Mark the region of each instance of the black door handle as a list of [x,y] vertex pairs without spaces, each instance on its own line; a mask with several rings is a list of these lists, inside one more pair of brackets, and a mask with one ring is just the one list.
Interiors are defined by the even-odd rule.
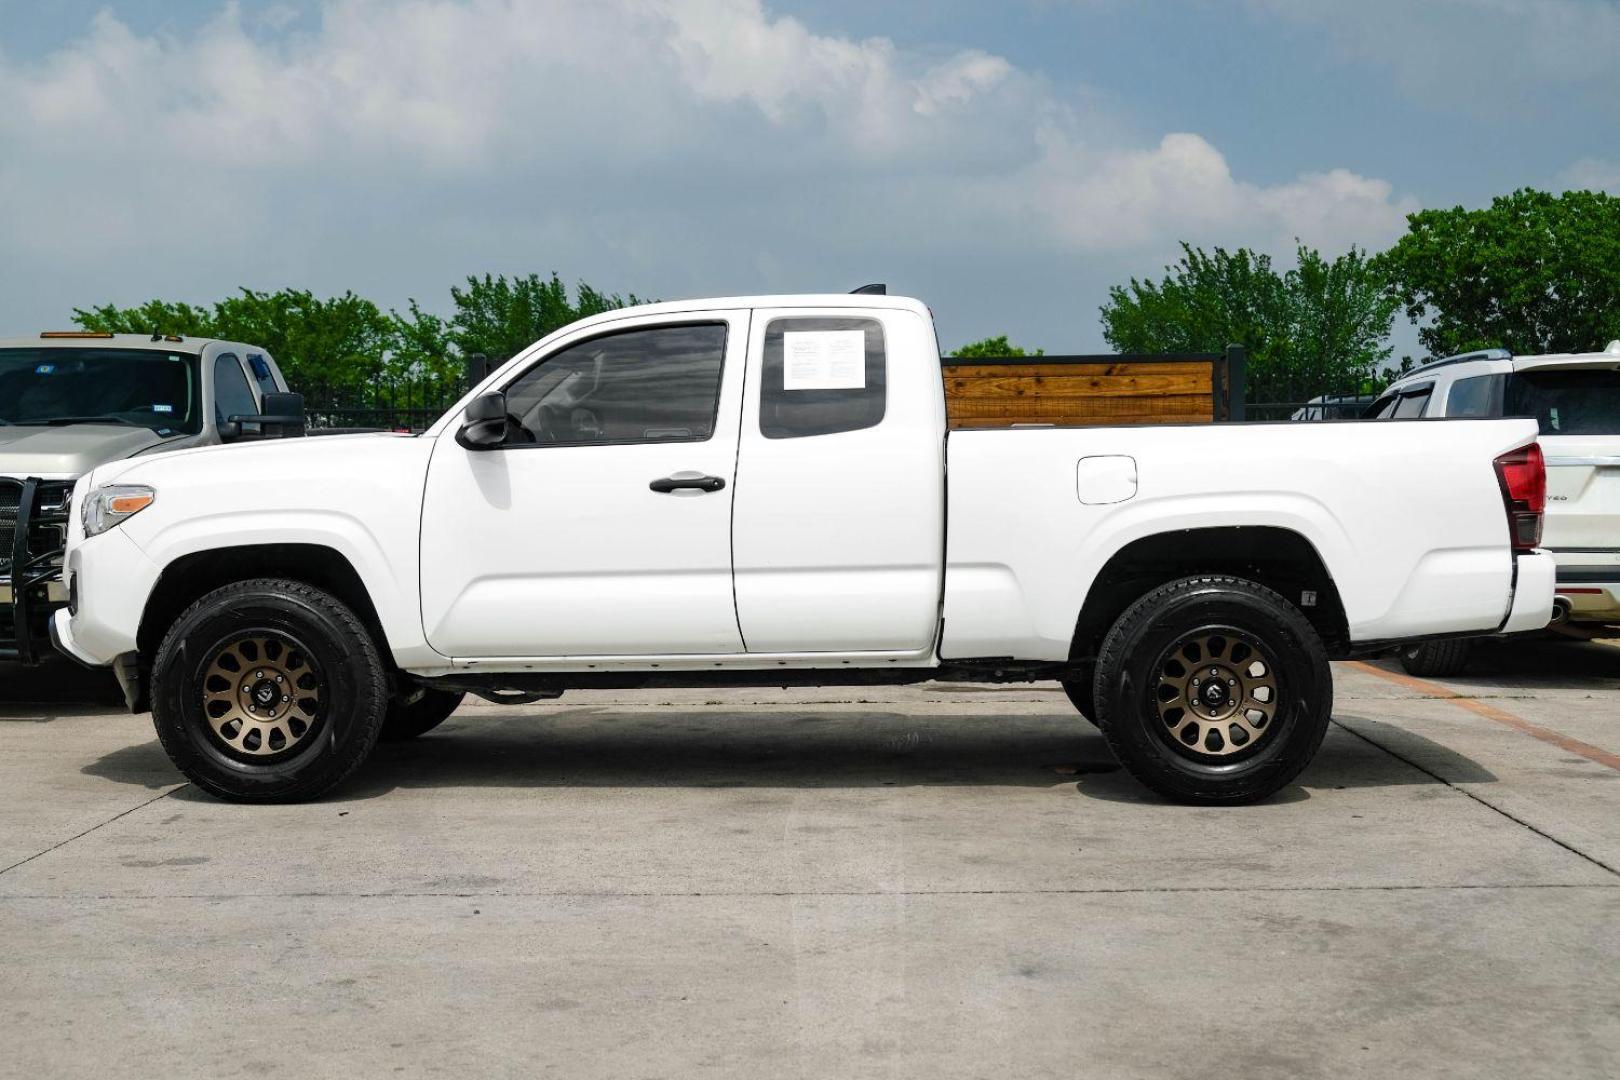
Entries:
[[669,493],[682,489],[693,489],[705,492],[715,492],[725,488],[725,480],[721,477],[692,475],[690,476],[674,476],[652,480],[649,485],[652,492]]

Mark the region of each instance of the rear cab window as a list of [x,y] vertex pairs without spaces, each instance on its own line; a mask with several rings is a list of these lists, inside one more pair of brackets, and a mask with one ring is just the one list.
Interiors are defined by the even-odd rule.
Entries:
[[245,358],[248,369],[261,394],[279,392],[281,388],[277,386],[273,368],[267,357],[261,353],[248,353]]
[[873,427],[882,422],[886,408],[886,345],[882,322],[871,317],[784,317],[770,320],[764,338],[759,422],[761,434],[770,440],[834,434]]

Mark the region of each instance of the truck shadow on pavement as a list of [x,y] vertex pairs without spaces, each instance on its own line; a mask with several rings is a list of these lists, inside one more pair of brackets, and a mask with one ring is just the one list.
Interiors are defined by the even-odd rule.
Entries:
[[[1069,787],[1087,798],[1113,802],[1164,804],[1119,767],[1099,734],[1076,718],[1015,715],[920,717],[877,712],[792,716],[710,712],[665,718],[661,714],[590,707],[535,716],[478,707],[459,714],[433,733],[410,742],[381,744],[359,774],[325,801],[341,803],[383,797],[399,789],[512,788],[772,788],[837,789],[971,786],[1045,788]],[[1440,784],[1440,780],[1361,738],[1334,728],[1322,753],[1299,781],[1267,801],[1269,805],[1307,800],[1312,790]],[[81,770],[86,774],[157,790],[182,780],[153,739],[106,754]],[[1496,779],[1475,763],[1420,736],[1403,732],[1402,756],[1410,760],[1445,760],[1447,778],[1486,783]],[[173,796],[183,800],[210,798],[189,786]]]
[[[1620,647],[1610,644],[1549,636],[1480,642],[1476,645],[1462,674],[1438,680],[1461,689],[1475,689],[1480,691],[1563,689],[1615,689],[1620,680]],[[1403,671],[1399,664],[1389,663],[1390,670]]]

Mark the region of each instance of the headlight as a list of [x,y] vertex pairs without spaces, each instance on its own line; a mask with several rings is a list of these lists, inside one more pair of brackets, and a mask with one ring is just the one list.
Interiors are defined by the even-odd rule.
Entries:
[[82,505],[81,515],[85,537],[95,536],[118,525],[155,501],[155,490],[145,485],[107,485],[95,489],[87,495]]

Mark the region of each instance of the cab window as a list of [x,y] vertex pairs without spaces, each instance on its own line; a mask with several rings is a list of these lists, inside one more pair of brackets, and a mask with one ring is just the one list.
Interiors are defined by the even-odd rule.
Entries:
[[1432,391],[1432,387],[1426,386],[1418,390],[1402,394],[1391,417],[1398,419],[1405,418],[1418,418],[1424,416]]
[[716,424],[727,328],[723,322],[652,327],[603,335],[563,348],[523,374],[506,388],[508,408],[519,429],[511,442],[545,445],[617,444],[708,440]]
[[213,374],[216,423],[223,423],[235,415],[253,416],[259,413],[257,402],[237,357],[229,352],[217,355],[213,364]]
[[835,434],[873,427],[882,421],[886,406],[885,342],[882,324],[874,318],[774,318],[767,327],[764,342],[760,399],[760,431],[766,438],[777,439]]
[[1454,418],[1493,418],[1501,416],[1502,389],[1505,378],[1498,374],[1488,374],[1459,379],[1452,384],[1446,395],[1446,416]]

